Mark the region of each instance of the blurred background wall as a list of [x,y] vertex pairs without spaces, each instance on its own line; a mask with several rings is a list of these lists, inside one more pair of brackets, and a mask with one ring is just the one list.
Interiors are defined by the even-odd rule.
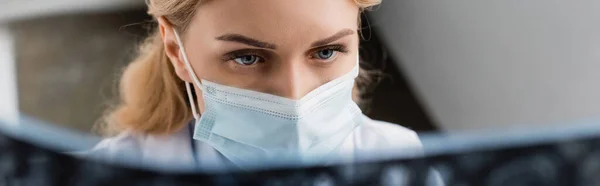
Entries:
[[600,118],[600,40],[600,1],[523,0],[480,1],[474,0],[430,1],[408,0],[384,0],[383,5],[374,12],[372,24],[377,27],[386,45],[390,47],[390,53],[398,62],[434,120],[447,132],[515,128],[531,130],[542,127],[573,125],[583,122],[597,123]]
[[[15,87],[14,96],[5,98],[11,100],[16,99],[13,105],[21,114],[34,117],[46,122],[84,132],[89,132],[115,97],[119,75],[123,68],[134,55],[137,43],[142,40],[147,33],[148,22],[151,18],[147,16],[143,0],[129,1],[62,0],[62,1],[46,1],[28,4],[13,1],[0,9],[7,9],[0,16],[0,21],[5,23],[7,45],[11,46],[9,63],[4,63],[16,71],[6,76],[14,76],[16,83],[5,85]],[[373,86],[368,96],[370,101],[365,112],[373,118],[400,124],[418,131],[429,131],[437,129],[425,112],[392,58],[388,57],[386,49],[371,29],[365,29],[366,39],[361,46],[361,56],[370,63],[371,69],[383,72],[379,79],[378,86]]]
[[0,121],[4,121],[8,123],[16,123],[19,117],[18,104],[18,98],[16,76],[16,71],[14,55],[14,41],[12,35],[5,24],[0,24]]
[[125,26],[148,19],[144,14],[144,10],[135,11],[126,11],[95,13],[81,13],[69,15],[53,15],[38,19],[22,20],[11,24],[10,28],[13,34],[18,84],[19,108],[22,113],[53,123],[84,131],[89,131],[91,126],[101,115],[115,94],[118,75],[121,70],[128,62],[135,50],[135,43],[142,38],[143,30],[136,30]]

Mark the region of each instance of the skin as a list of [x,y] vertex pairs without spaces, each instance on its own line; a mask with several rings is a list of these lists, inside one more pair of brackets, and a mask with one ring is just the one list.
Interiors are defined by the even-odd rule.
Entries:
[[[350,0],[215,0],[206,2],[199,7],[186,32],[181,35],[188,58],[197,77],[203,79],[225,85],[262,92],[297,100],[316,88],[348,72],[354,67],[358,53],[359,38],[357,34],[359,10],[358,6]],[[159,18],[159,25],[166,52],[179,78],[187,82],[193,82],[186,67],[170,23],[165,18]],[[202,114],[204,107],[200,89],[195,87],[198,96],[198,107]]]

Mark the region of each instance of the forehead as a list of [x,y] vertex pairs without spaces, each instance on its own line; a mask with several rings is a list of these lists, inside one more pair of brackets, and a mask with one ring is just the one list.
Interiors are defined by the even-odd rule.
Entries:
[[233,33],[251,36],[262,40],[280,44],[303,41],[310,42],[309,40],[320,39],[327,37],[343,29],[357,30],[357,20],[359,13],[359,7],[351,0],[212,0],[205,3],[199,7],[195,16],[189,26],[190,34],[202,33],[207,36],[214,37],[227,33]]

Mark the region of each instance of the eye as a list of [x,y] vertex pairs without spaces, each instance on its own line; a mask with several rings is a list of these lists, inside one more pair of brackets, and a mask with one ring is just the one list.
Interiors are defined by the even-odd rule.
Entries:
[[340,45],[333,45],[322,47],[311,54],[311,58],[322,61],[327,62],[329,62],[333,60],[337,57],[337,55],[341,53],[344,54],[348,53],[349,51],[345,45],[338,44]]
[[260,62],[260,57],[259,57],[255,55],[242,55],[244,56],[240,56],[233,59],[237,64],[248,66],[253,65],[259,62]]
[[325,49],[317,52],[314,57],[321,60],[328,60],[334,57],[337,53],[338,52],[333,49]]

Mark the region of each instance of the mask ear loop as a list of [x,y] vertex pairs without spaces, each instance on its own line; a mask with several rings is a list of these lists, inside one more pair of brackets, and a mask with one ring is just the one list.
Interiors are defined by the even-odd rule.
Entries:
[[[184,47],[181,39],[176,29],[174,28],[173,27],[174,34],[178,43],[181,54],[183,57],[185,65],[188,70],[188,74],[192,77],[193,81],[201,88],[201,84],[196,75],[187,57],[187,54]],[[193,114],[193,116],[196,120],[197,121],[200,119],[200,115],[197,110],[196,107],[197,106],[192,95],[192,87],[191,83],[187,82],[186,83],[186,88],[189,101],[191,105],[190,106],[192,110]]]
[[360,67],[360,54],[357,54],[356,57],[356,67],[357,65],[359,69]]

